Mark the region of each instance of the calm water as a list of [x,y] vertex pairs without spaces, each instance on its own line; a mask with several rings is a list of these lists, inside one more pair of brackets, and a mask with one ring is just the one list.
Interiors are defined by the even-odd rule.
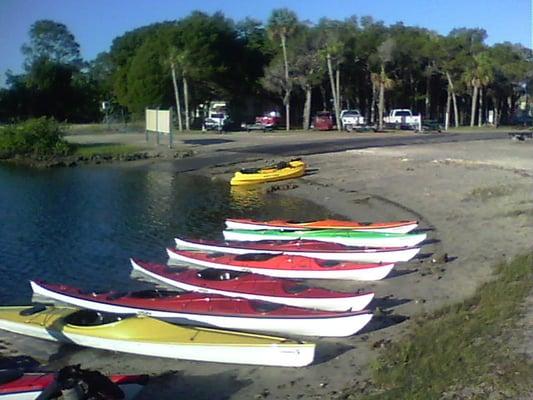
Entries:
[[130,279],[129,257],[166,263],[165,247],[172,246],[175,235],[220,239],[224,218],[233,217],[310,219],[330,216],[325,209],[301,200],[247,190],[230,190],[228,183],[212,181],[208,178],[158,171],[114,167],[37,170],[0,166],[0,272],[3,282],[0,291],[0,304],[24,304],[30,302],[31,294],[28,279],[42,279],[56,283],[64,283],[93,290],[114,289],[123,290],[136,289],[148,285]]

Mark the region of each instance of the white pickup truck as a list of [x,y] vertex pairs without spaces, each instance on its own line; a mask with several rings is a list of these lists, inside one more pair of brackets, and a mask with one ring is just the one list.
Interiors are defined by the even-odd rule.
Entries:
[[384,121],[387,126],[393,127],[397,129],[406,129],[421,130],[421,115],[413,115],[411,109],[394,109],[390,111],[389,116],[385,117]]
[[365,118],[361,114],[359,110],[355,109],[349,110],[341,110],[340,117],[342,124],[343,129],[350,131],[354,129],[359,126],[365,126]]

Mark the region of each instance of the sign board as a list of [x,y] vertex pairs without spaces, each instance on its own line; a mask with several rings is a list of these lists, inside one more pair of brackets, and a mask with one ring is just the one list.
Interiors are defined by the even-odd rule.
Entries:
[[157,136],[156,135],[157,144],[159,144],[159,133],[169,134],[169,146],[172,147],[172,136],[171,132],[172,124],[172,115],[171,110],[147,109],[145,111],[145,124],[146,139],[148,142],[148,132],[155,132]]

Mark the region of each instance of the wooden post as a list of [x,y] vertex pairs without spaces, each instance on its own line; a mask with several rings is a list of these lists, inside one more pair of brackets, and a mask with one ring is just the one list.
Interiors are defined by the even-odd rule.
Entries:
[[172,108],[169,108],[169,148],[171,149],[173,146],[173,136],[172,138],[173,131],[172,126],[173,128],[172,119]]
[[147,119],[148,109],[149,108],[145,107],[145,138],[147,143],[149,140],[147,125]]
[[160,136],[158,122],[158,120],[159,106],[156,110],[155,116],[156,126],[156,143],[159,147],[160,141]]

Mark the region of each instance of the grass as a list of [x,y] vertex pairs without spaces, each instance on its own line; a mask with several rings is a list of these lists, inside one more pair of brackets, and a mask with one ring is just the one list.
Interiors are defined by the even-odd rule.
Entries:
[[415,320],[411,334],[405,339],[391,345],[381,354],[373,368],[373,385],[369,395],[361,396],[355,391],[343,394],[345,399],[357,398],[386,400],[391,399],[486,399],[492,392],[499,398],[515,398],[531,389],[531,377],[533,373],[533,364],[515,350],[516,337],[512,335],[523,312],[523,304],[533,285],[533,255],[520,256],[509,263],[499,265],[496,270],[495,279],[479,288],[473,297],[462,303],[447,307],[433,314]]
[[79,144],[75,145],[74,155],[79,156],[90,157],[94,155],[119,155],[137,153],[146,150],[145,148],[139,146],[119,144],[113,144],[98,143],[94,144]]
[[482,187],[474,188],[470,193],[469,198],[485,201],[492,198],[506,196],[512,193],[513,188],[509,186],[503,185],[498,186],[490,187]]

